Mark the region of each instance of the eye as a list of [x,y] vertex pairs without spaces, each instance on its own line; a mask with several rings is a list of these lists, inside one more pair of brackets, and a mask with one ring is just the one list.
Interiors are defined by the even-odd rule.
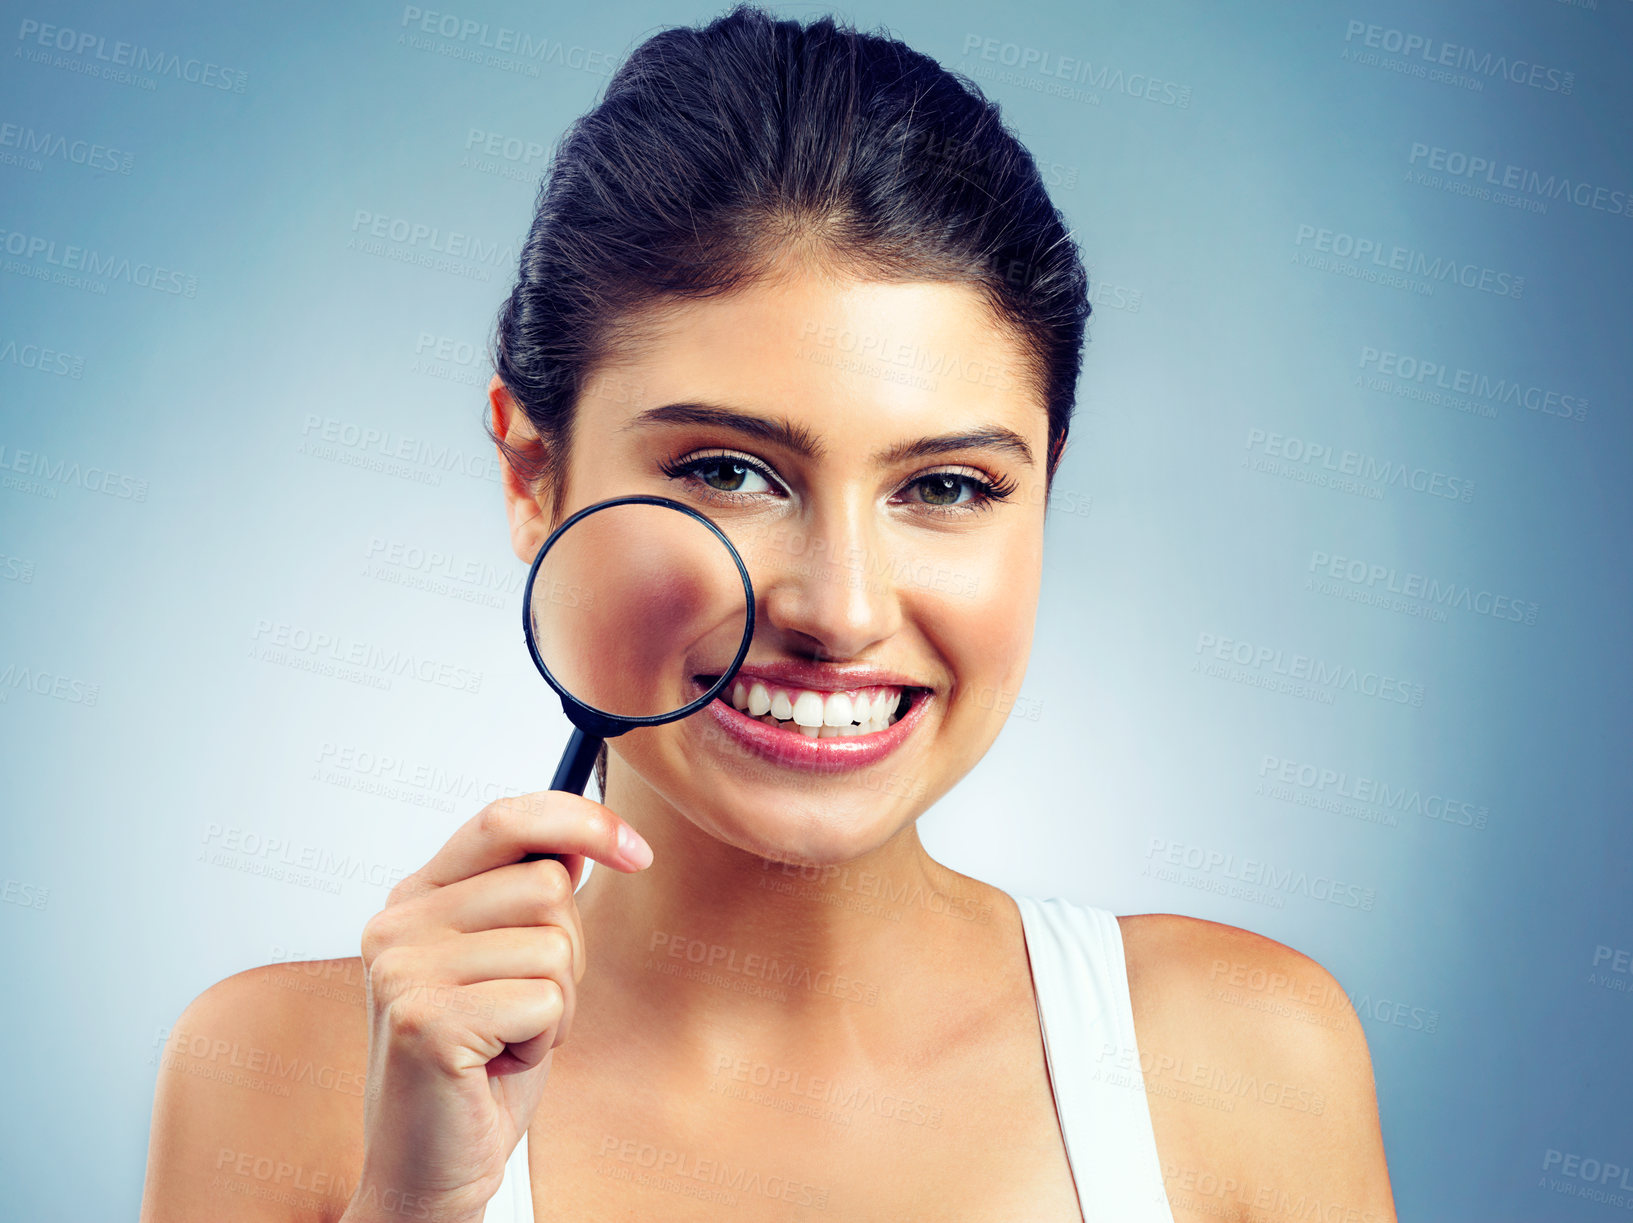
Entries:
[[937,473],[919,479],[911,486],[922,490],[922,500],[927,504],[939,506],[950,506],[962,503],[965,499],[962,495],[967,489],[973,498],[976,494],[974,486],[976,482],[973,478],[952,473]]
[[692,481],[704,495],[722,494],[728,497],[749,496],[778,491],[770,472],[760,464],[740,454],[717,453],[686,458],[660,464],[661,471],[672,478]]
[[995,483],[981,476],[963,472],[944,471],[932,473],[914,479],[906,488],[920,492],[919,498],[908,498],[929,509],[960,513],[990,509],[993,504],[1007,498],[1013,490],[1012,482]]

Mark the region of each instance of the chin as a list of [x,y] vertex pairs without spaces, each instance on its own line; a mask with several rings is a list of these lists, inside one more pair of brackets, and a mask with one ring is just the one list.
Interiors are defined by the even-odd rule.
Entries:
[[[892,765],[825,775],[785,769],[754,758],[699,756],[677,740],[655,743],[636,731],[615,741],[630,778],[692,825],[718,841],[766,860],[801,865],[827,865],[848,862],[878,849],[915,820],[930,803],[929,788],[921,778],[908,785]],[[639,826],[639,816],[631,812],[631,821]]]
[[871,801],[847,803],[842,800],[792,797],[784,795],[776,804],[715,802],[699,810],[682,809],[682,813],[697,827],[715,839],[754,856],[774,862],[802,866],[826,866],[847,863],[877,850],[916,818],[916,809]]

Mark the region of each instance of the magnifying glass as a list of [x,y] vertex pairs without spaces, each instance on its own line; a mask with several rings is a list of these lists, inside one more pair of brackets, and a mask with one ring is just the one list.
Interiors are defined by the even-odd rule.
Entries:
[[[533,663],[562,700],[563,711],[575,727],[549,788],[582,794],[603,741],[633,729],[676,721],[704,707],[732,683],[752,641],[755,617],[754,591],[741,556],[713,520],[687,505],[659,496],[631,495],[601,501],[577,511],[552,532],[533,561],[524,591],[523,628]],[[718,675],[706,688],[695,675]],[[530,854],[526,861],[552,855]]]

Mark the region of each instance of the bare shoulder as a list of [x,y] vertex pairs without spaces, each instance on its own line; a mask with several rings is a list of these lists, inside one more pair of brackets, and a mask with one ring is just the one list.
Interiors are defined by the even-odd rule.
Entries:
[[1285,944],[1234,926],[1173,914],[1144,914],[1120,918],[1140,1058],[1169,1196],[1177,1217],[1254,1218],[1319,1201],[1322,1213],[1366,1223],[1393,1223],[1396,1218],[1381,1135],[1371,1061],[1364,1031],[1343,988],[1321,964]]
[[360,958],[265,965],[237,973],[207,988],[184,1009],[165,1040],[156,1085],[140,1223],[214,1223],[227,1218],[258,1223],[331,1223],[345,1211],[362,1161],[362,1128],[367,1049],[366,1002]]

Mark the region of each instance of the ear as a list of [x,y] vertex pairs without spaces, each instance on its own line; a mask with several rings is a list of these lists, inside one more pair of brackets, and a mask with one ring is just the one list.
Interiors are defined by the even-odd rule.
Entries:
[[[496,373],[489,384],[488,392],[492,415],[492,432],[497,441],[500,476],[513,550],[524,563],[531,564],[550,531],[550,491],[548,479],[532,473],[543,471],[548,447]],[[522,456],[521,471],[513,458],[514,454]]]

